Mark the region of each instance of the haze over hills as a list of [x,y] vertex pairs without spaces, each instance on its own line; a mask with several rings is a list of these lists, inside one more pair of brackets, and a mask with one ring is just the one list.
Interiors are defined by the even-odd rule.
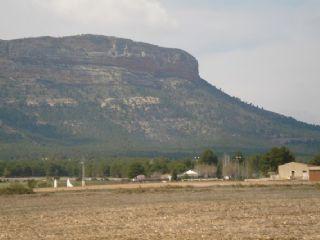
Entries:
[[0,151],[5,156],[30,154],[34,152],[61,151],[72,153],[86,151],[115,154],[122,152],[187,152],[198,151],[207,147],[235,150],[257,151],[279,145],[286,145],[300,153],[315,153],[320,145],[320,127],[297,121],[292,118],[264,110],[242,102],[238,99],[228,95],[199,77],[197,60],[186,52],[178,49],[170,49],[120,38],[91,35],[80,35],[60,38],[46,37],[0,41]]

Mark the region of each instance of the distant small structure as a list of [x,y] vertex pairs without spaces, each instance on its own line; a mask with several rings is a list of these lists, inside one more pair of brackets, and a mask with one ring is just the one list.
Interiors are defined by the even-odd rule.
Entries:
[[320,181],[320,167],[315,166],[302,163],[295,162],[291,162],[281,165],[279,165],[278,168],[279,179],[303,180],[318,181]]
[[161,180],[164,181],[172,181],[172,175],[168,174],[162,174],[161,176]]
[[67,180],[67,185],[68,189],[69,187],[73,187],[73,183],[72,185],[69,178]]
[[309,169],[309,180],[312,181],[320,181],[320,166],[310,166]]
[[279,174],[278,174],[275,172],[271,172],[273,171],[269,172],[268,171],[268,176],[270,176],[270,179],[268,180],[279,180]]
[[187,176],[191,178],[198,178],[199,176],[198,172],[197,172],[193,170],[189,170],[187,171],[182,174],[183,176]]
[[132,179],[133,182],[142,182],[146,180],[146,176],[144,175],[139,175]]
[[308,180],[309,178],[309,168],[307,164],[295,162],[292,162],[281,165],[279,165],[278,168],[279,179],[290,179],[295,180],[293,179]]

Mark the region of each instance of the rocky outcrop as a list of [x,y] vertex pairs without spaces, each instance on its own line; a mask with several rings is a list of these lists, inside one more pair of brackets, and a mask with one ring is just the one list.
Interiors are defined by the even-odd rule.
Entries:
[[135,42],[131,40],[118,38],[93,35],[80,35],[78,36],[57,38],[47,37],[23,39],[8,41],[0,41],[0,57],[17,62],[41,65],[83,65],[112,66],[124,68],[134,71],[149,73],[157,77],[177,77],[191,80],[199,78],[197,61],[194,57],[182,50],[165,48],[145,43]]

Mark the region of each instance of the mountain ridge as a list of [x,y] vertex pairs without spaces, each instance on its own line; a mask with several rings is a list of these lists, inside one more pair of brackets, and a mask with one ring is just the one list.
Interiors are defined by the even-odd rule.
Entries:
[[[0,46],[0,54],[6,54],[11,58],[18,61],[23,61],[26,57],[27,61],[31,58],[36,61],[44,61],[53,64],[63,64],[67,62],[75,64],[96,64],[100,63],[104,65],[110,65],[129,68],[133,70],[143,71],[147,70],[156,75],[167,74],[187,78],[196,78],[199,76],[198,69],[198,63],[196,59],[186,52],[180,49],[168,48],[161,47],[147,43],[137,42],[128,39],[111,37],[107,37],[100,35],[96,35],[86,34],[67,37],[53,38],[55,37],[46,37],[19,39],[3,41]],[[31,45],[38,44],[36,49],[32,49],[31,52],[26,49],[18,54],[14,51],[17,47],[21,47],[22,43],[26,45],[21,48]],[[84,52],[77,48],[72,46],[73,41],[81,40],[84,46],[88,51]],[[54,47],[55,43],[65,45],[67,52],[65,53]],[[41,52],[41,49],[52,50],[51,52]],[[79,57],[80,61],[77,61],[74,57]],[[144,61],[140,59],[146,59],[149,61]],[[175,71],[175,67],[178,67],[177,71]]]
[[[198,61],[188,53],[180,49],[166,48],[127,39],[87,34],[59,38],[49,37],[31,38],[0,41],[0,146],[6,146],[2,152],[7,152],[16,144],[26,144],[32,148],[56,148],[57,152],[83,148],[110,153],[118,153],[122,151],[181,151],[198,150],[207,147],[228,147],[232,149],[262,149],[277,145],[286,145],[302,153],[315,152],[320,145],[320,126],[308,124],[283,115],[262,109],[244,102],[223,92],[200,77],[198,69]],[[73,149],[65,149],[65,145]]]

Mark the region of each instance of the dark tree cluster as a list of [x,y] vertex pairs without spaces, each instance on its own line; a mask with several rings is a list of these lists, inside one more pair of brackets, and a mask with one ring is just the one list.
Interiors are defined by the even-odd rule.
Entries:
[[[138,175],[142,175],[150,176],[156,173],[161,175],[162,174],[175,172],[177,175],[189,169],[193,168],[194,164],[191,160],[175,160],[161,159],[129,159],[89,160],[85,161],[85,172],[87,177],[104,177],[127,178],[132,178]],[[68,159],[62,160],[48,160],[40,159],[42,160],[22,161],[0,161],[0,176],[9,177],[41,177],[39,176],[55,177],[64,176],[77,177],[81,177],[81,161]]]
[[263,174],[267,174],[269,172],[276,172],[279,165],[295,161],[295,158],[288,148],[284,147],[280,147],[280,148],[275,147],[261,157],[260,164],[260,169]]
[[315,158],[312,158],[309,162],[309,164],[313,165],[320,166],[320,154],[317,155],[313,157]]
[[[164,174],[171,174],[173,179],[177,179],[180,174],[190,169],[194,169],[199,172],[208,177],[216,177],[221,178],[225,176],[229,176],[240,179],[267,176],[269,172],[276,172],[279,165],[295,161],[295,157],[287,147],[276,147],[263,154],[247,156],[240,152],[237,152],[227,159],[221,156],[219,157],[213,150],[209,149],[203,151],[199,158],[192,159],[171,160],[164,158],[156,158],[152,159],[148,158],[127,158],[101,159],[91,159],[85,161],[85,171],[87,177],[133,178],[139,175],[154,176]],[[38,160],[23,160],[0,161],[0,176],[9,177],[57,177],[62,176],[81,177],[81,160],[63,159],[64,160],[42,158]],[[320,165],[320,153],[311,159],[309,163],[313,165]]]

